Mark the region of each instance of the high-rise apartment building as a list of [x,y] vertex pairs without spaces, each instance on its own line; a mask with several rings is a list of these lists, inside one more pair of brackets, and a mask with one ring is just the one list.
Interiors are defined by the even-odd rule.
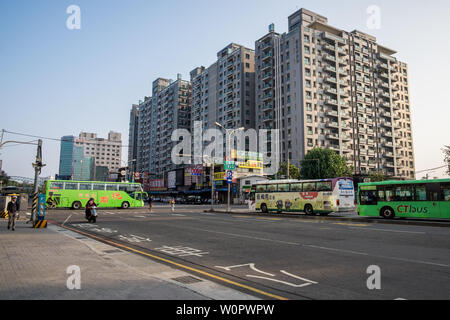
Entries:
[[289,17],[289,32],[281,34],[276,33],[272,24],[269,28],[269,33],[257,41],[255,46],[256,98],[256,126],[260,129],[280,129],[279,151],[281,159],[285,161],[289,158],[292,163],[299,164],[309,150],[317,146],[334,150],[348,159],[349,164],[353,166],[356,174],[366,174],[373,171],[383,172],[387,175],[408,178],[415,178],[415,168],[411,121],[411,114],[407,65],[394,57],[395,51],[378,44],[376,38],[356,30],[348,32],[329,25],[327,18],[302,8]]
[[138,136],[139,116],[139,105],[132,105],[130,113],[129,132],[128,155],[128,164],[129,168],[133,171],[136,169],[137,155],[138,148],[137,147]]
[[217,53],[217,61],[212,64],[209,68],[201,67],[194,69],[191,73],[192,95],[192,106],[191,131],[195,121],[202,121],[204,129],[215,128],[216,121],[226,128],[254,128],[255,124],[254,79],[255,75],[254,64],[254,50],[232,43]]
[[171,141],[173,131],[177,129],[190,129],[190,99],[191,87],[188,81],[183,80],[179,74],[176,81],[160,78],[153,82],[152,97],[146,97],[144,102],[139,105],[137,145],[137,171],[142,172],[147,172],[159,176],[163,176],[169,171],[176,169],[176,165],[172,164],[171,155],[172,149],[177,143]]

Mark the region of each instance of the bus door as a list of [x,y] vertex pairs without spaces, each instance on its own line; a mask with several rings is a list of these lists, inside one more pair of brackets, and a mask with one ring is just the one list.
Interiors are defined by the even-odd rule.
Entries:
[[69,202],[69,198],[67,197],[61,197],[60,204],[61,207],[68,208],[72,206],[71,202],[70,204]]
[[435,218],[441,218],[442,214],[440,206],[440,194],[441,192],[439,183],[429,183],[426,185],[427,199],[429,204],[431,208],[430,209],[430,217]]
[[142,205],[143,197],[143,193],[141,192],[135,192],[134,199],[135,199],[135,203],[134,206],[139,207],[143,206]]

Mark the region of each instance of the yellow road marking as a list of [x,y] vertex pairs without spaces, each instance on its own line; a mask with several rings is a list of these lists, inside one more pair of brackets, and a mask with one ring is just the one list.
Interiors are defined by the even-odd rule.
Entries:
[[366,227],[370,225],[366,224],[360,224],[344,223],[333,223],[336,225],[348,226],[357,227]]
[[243,284],[218,276],[205,272],[201,270],[186,266],[176,262],[157,256],[138,250],[132,248],[97,236],[87,233],[65,226],[57,225],[63,228],[85,235],[89,237],[95,238],[103,242],[105,242],[117,247],[121,247],[126,249],[152,258],[157,260],[162,261],[175,266],[198,273],[208,277],[240,287],[254,292],[269,297],[280,300],[290,300],[287,298],[283,297],[266,292]]
[[233,218],[237,218],[254,219],[264,220],[279,221],[283,219],[279,218],[272,218],[260,217],[244,216],[233,216]]

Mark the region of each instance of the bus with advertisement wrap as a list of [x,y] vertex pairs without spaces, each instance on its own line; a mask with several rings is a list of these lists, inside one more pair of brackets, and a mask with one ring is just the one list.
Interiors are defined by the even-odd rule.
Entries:
[[255,205],[256,210],[266,213],[271,211],[280,213],[287,212],[303,212],[309,215],[319,214],[325,216],[333,212],[355,211],[355,193],[353,179],[349,178],[333,178],[335,179],[311,180],[300,181],[296,180],[284,180],[264,182],[257,183],[252,186],[252,197],[254,197]]
[[144,207],[144,200],[148,195],[143,191],[141,184],[137,183],[113,182],[94,182],[72,181],[64,181],[50,180],[45,182],[44,191],[48,208],[70,208],[78,210],[86,206],[89,199],[93,198],[99,208],[120,208],[124,209]]
[[392,219],[396,217],[403,218],[421,218],[450,219],[450,179],[443,179],[441,180],[397,181],[389,181],[369,183],[361,183],[358,187],[358,212],[359,216],[377,217],[381,216],[387,219]]

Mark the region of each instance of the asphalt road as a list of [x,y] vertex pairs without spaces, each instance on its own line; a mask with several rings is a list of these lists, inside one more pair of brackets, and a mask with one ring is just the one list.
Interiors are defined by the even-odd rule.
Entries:
[[[167,205],[156,205],[151,215],[147,209],[113,210],[101,210],[96,224],[87,224],[82,211],[58,210],[48,212],[47,217],[50,221],[112,243],[126,247],[148,257],[188,271],[198,277],[206,278],[265,299],[377,299],[389,300],[400,299],[450,299],[450,228],[388,224],[378,224],[300,219],[284,217],[262,217],[232,214],[202,212],[209,207],[179,206],[173,214]],[[381,289],[369,290],[367,283],[372,274],[367,272],[369,266],[378,266],[381,273]]]

